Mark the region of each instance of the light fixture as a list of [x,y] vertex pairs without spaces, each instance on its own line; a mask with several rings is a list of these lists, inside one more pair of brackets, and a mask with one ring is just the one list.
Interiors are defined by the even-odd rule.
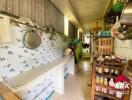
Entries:
[[67,17],[65,15],[64,17],[64,33],[67,37],[68,36],[69,28],[68,29],[69,25],[69,22]]

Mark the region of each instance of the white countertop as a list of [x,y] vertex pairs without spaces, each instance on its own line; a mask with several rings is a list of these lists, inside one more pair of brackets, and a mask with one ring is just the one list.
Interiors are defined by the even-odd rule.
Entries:
[[63,62],[68,60],[70,58],[60,58],[62,59],[58,59],[44,65],[33,69],[28,71],[24,72],[23,73],[8,79],[6,79],[6,82],[3,82],[10,88],[17,88],[23,86],[32,81],[36,79],[42,75],[43,75],[47,72],[52,69],[57,65],[63,63]]

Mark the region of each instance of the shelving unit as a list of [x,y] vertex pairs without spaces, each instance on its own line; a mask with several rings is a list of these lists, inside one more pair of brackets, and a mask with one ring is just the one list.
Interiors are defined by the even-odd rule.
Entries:
[[[96,76],[103,77],[105,77],[106,79],[106,77],[110,79],[111,78],[115,79],[117,76],[112,75],[111,73],[107,74],[102,73],[100,74],[98,73],[96,68],[97,62],[95,62],[93,63],[92,76],[92,89],[91,96],[91,100],[98,100],[94,98],[96,97],[94,96],[98,95],[99,96],[108,98],[108,100],[129,100],[130,93],[130,89],[126,91],[129,93],[124,95],[124,93],[122,97],[122,98],[115,97],[117,96],[114,94],[113,95],[108,93],[109,92],[105,93],[101,90],[102,91],[96,91],[96,85],[102,87],[100,88],[104,87],[102,88],[106,87],[109,91],[109,89],[113,90],[112,89],[116,91],[120,91],[116,89],[109,86],[110,85],[106,86],[102,84],[97,84],[96,81]],[[101,66],[104,72],[104,68],[115,69],[113,70],[118,70],[120,74],[122,73],[125,67],[125,64],[124,63],[110,62],[103,62],[103,63],[99,65],[100,68]],[[115,66],[119,65],[118,66],[118,67]]]
[[101,92],[96,92],[96,95],[100,95],[104,97],[110,98],[114,100],[123,100],[112,95],[103,93]]
[[106,54],[112,54],[113,52],[113,38],[111,37],[99,37],[98,40],[98,51],[99,55],[103,54],[101,55]]

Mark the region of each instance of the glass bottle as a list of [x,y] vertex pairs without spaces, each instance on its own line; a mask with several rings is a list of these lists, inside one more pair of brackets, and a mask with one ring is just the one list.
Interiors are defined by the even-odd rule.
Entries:
[[103,85],[104,81],[103,77],[100,77],[100,84]]
[[108,82],[107,78],[104,78],[104,85],[107,86],[108,86]]
[[109,86],[112,87],[114,87],[115,84],[113,78],[111,78],[109,82]]
[[115,76],[118,76],[119,73],[118,70],[115,70]]
[[100,81],[99,76],[96,76],[96,84],[99,84]]

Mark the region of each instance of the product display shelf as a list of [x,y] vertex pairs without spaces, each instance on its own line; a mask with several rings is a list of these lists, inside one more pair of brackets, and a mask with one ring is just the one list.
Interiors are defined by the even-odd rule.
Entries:
[[[101,64],[100,63],[100,68],[101,66],[103,70],[101,71],[104,71],[104,68],[115,69],[113,70],[118,70],[119,72],[117,76],[113,75],[109,72],[109,74],[107,74],[101,73],[101,74],[97,72],[96,66],[97,68],[96,64],[97,66],[97,62],[93,62],[92,75],[92,89],[91,96],[91,100],[97,100],[95,99],[95,95],[97,95],[103,97],[109,98],[111,100],[129,100],[130,90],[129,88],[128,93],[129,94],[123,94],[122,98],[120,98],[116,97],[116,94],[110,95],[112,94],[101,92],[103,91],[96,91],[96,85],[103,87],[106,87],[108,89],[112,89],[116,91],[118,91],[114,88],[109,87],[111,86],[107,86],[99,84],[96,83],[96,76],[102,77],[106,77],[110,79],[111,78],[115,79],[118,75],[122,73],[125,67],[125,64],[123,63],[113,62],[115,61],[111,62],[106,62],[108,61],[104,62]],[[117,66],[118,64],[118,68]]]
[[113,38],[111,37],[98,37],[97,41],[98,39],[97,43],[98,47],[97,47],[99,55],[102,55],[113,54]]
[[[113,88],[113,87],[103,85],[95,83],[97,84],[95,85],[102,87],[107,87],[105,88],[110,89],[116,91],[124,91],[122,90]],[[125,92],[129,92],[128,88],[126,91],[125,89]],[[113,96],[114,96],[116,95],[111,95]],[[98,92],[100,91],[95,91]],[[103,93],[102,91],[101,93]],[[106,94],[105,92],[104,94]],[[108,94],[110,95],[112,94]]]
[[101,96],[109,98],[113,100],[122,100],[122,98],[118,98],[112,95],[103,93],[104,92],[97,92],[97,90],[95,94],[97,95],[101,95]]
[[112,61],[112,62],[107,61],[103,63],[105,64],[103,65],[107,65],[112,66],[115,68],[120,68],[125,66],[125,64],[123,63],[116,62]]
[[125,68],[123,67],[118,67],[106,65],[104,65],[106,69],[107,68],[112,69],[123,70]]
[[118,77],[110,74],[100,74],[96,73],[96,75],[100,76],[98,77],[103,77],[104,76],[108,78],[114,78]]
[[93,61],[92,65],[92,67],[93,65],[92,70],[91,82],[92,86],[91,95],[91,100],[95,100],[95,92],[96,94],[95,90],[95,86],[96,78],[95,80],[96,75],[95,62],[96,61]]

